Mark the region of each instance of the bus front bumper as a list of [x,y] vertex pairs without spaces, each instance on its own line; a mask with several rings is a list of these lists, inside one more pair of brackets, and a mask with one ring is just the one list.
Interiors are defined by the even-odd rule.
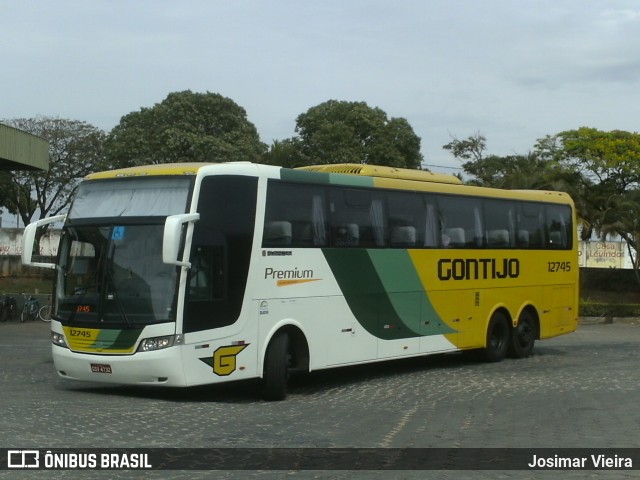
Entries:
[[60,377],[73,380],[103,383],[150,386],[151,385],[177,387],[187,386],[182,368],[181,349],[176,346],[156,351],[136,353],[131,355],[98,355],[73,352],[67,348],[61,347],[54,344],[51,349],[55,368]]

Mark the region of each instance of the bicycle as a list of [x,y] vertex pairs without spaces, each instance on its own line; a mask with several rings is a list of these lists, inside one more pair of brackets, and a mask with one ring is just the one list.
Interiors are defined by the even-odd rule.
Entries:
[[25,321],[30,320],[34,320],[38,317],[39,309],[39,302],[35,297],[31,296],[27,297],[24,293],[23,296],[25,299],[24,306],[21,314],[20,321],[24,323]]
[[0,322],[12,321],[16,318],[17,308],[17,303],[15,298],[11,296],[5,296],[0,302]]
[[38,317],[41,321],[46,322],[50,322],[51,320],[51,311],[52,307],[51,302],[51,297],[49,297],[48,304],[44,305],[39,309],[38,313]]

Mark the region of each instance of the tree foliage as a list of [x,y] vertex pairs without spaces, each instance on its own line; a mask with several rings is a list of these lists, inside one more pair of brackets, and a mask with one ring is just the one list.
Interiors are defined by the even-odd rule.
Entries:
[[89,173],[104,168],[103,146],[106,134],[101,130],[85,122],[80,121],[40,116],[42,117],[2,120],[6,124],[46,139],[49,144],[49,171],[14,171],[9,173],[10,183],[3,185],[4,198],[3,203],[10,213],[18,214],[25,225],[31,222],[34,217],[41,218],[58,214],[67,208],[80,180]]
[[538,140],[533,151],[526,156],[497,157],[493,155],[485,156],[486,144],[485,137],[478,133],[464,140],[453,139],[449,144],[442,146],[463,162],[463,170],[473,177],[472,182],[480,185],[502,188],[525,188],[567,191],[574,200],[581,225],[581,239],[588,240],[595,234],[603,238],[609,235],[617,235],[626,241],[636,276],[640,283],[640,260],[637,255],[640,242],[640,134],[616,130],[608,132],[586,127],[565,131]]
[[640,283],[640,258],[638,255],[638,249],[640,246],[640,190],[634,189],[623,193],[610,197],[607,203],[607,206],[601,216],[602,220],[598,227],[600,232],[603,236],[610,235],[616,235],[621,237],[626,242],[631,261],[638,283]]
[[301,153],[301,145],[299,139],[295,138],[289,138],[291,139],[279,140],[274,140],[268,151],[262,157],[261,163],[289,168],[293,168],[308,165],[308,163],[304,161],[303,155]]
[[420,152],[420,139],[414,132],[407,120],[403,118],[388,118],[386,113],[379,108],[372,108],[363,102],[352,102],[331,100],[311,108],[296,118],[297,147],[301,163],[309,164],[361,163],[409,168],[419,168],[423,158]]
[[171,93],[161,102],[150,108],[143,108],[122,117],[118,125],[111,130],[107,143],[107,155],[113,166],[129,166],[145,164],[157,164],[177,162],[207,162],[256,161],[266,151],[266,146],[261,142],[256,128],[247,118],[246,111],[230,99],[215,93],[194,93],[189,91]]
[[463,169],[471,178],[468,183],[481,186],[506,189],[573,190],[572,185],[576,180],[567,169],[562,168],[558,162],[542,155],[537,151],[532,151],[525,155],[511,155],[507,156],[485,155],[486,147],[486,137],[479,132],[461,141],[454,137],[451,142],[442,147],[448,150],[457,158],[465,161],[462,165]]
[[640,185],[640,134],[616,130],[610,132],[600,131],[593,128],[583,127],[576,130],[565,131],[553,136],[548,136],[538,142],[537,147],[543,157],[555,160],[578,179],[575,183],[577,193],[574,198],[583,221],[582,239],[590,239],[593,233],[601,234],[607,232],[612,212],[628,201],[628,193],[637,190]]

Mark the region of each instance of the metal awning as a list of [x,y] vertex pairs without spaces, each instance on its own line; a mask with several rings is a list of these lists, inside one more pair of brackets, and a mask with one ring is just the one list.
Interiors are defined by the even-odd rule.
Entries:
[[10,171],[11,170],[48,170],[49,166],[49,147],[47,141],[37,136],[0,123],[0,170]]

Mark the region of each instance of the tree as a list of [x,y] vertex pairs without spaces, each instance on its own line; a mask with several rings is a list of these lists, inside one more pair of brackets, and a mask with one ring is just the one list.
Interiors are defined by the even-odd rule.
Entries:
[[420,152],[420,139],[414,132],[407,120],[403,118],[388,118],[386,113],[378,108],[372,108],[363,102],[351,102],[331,100],[311,108],[296,118],[296,131],[299,144],[299,153],[302,163],[311,164],[360,163],[409,168],[419,168],[423,158]]
[[600,131],[593,128],[583,127],[576,130],[565,131],[538,141],[537,150],[545,157],[556,161],[580,180],[573,193],[583,225],[581,236],[586,241],[595,233],[601,234],[607,230],[606,226],[611,224],[611,212],[621,207],[620,199],[625,198],[627,193],[637,190],[640,185],[640,134],[616,130],[610,132]]
[[255,126],[247,120],[246,111],[230,99],[214,93],[194,93],[189,91],[171,93],[161,102],[150,108],[143,108],[122,117],[119,124],[110,132],[107,142],[107,155],[113,166],[129,166],[145,164],[158,164],[176,162],[205,162],[256,161],[266,150],[266,145],[261,142]]
[[106,135],[103,131],[85,122],[80,121],[40,116],[41,117],[3,120],[6,124],[43,138],[49,142],[49,171],[15,171],[9,173],[12,182],[3,186],[4,196],[4,204],[10,213],[18,214],[25,225],[31,222],[36,213],[38,218],[57,215],[67,208],[80,181],[84,176],[93,171],[103,169],[104,165],[103,146]]
[[456,159],[474,162],[480,162],[484,157],[484,153],[486,149],[486,137],[478,131],[464,140],[460,140],[453,136],[452,137],[452,141],[441,148],[451,151],[452,154]]
[[571,190],[570,182],[573,181],[567,171],[562,169],[556,161],[540,155],[536,150],[525,155],[511,155],[507,156],[485,155],[486,147],[486,139],[484,135],[478,132],[466,139],[460,140],[454,137],[451,142],[443,146],[443,149],[448,150],[459,160],[467,160],[462,164],[463,170],[473,178],[468,183],[481,186],[508,189],[522,189]]
[[268,151],[262,156],[261,163],[289,168],[293,168],[309,164],[305,162],[301,152],[301,148],[300,141],[294,137],[289,139],[281,140],[274,140]]
[[621,237],[626,243],[628,251],[637,281],[640,285],[640,258],[638,254],[640,243],[640,190],[636,189],[611,197],[608,202],[608,208],[604,212],[602,216],[602,222],[599,226],[601,235],[616,235]]

